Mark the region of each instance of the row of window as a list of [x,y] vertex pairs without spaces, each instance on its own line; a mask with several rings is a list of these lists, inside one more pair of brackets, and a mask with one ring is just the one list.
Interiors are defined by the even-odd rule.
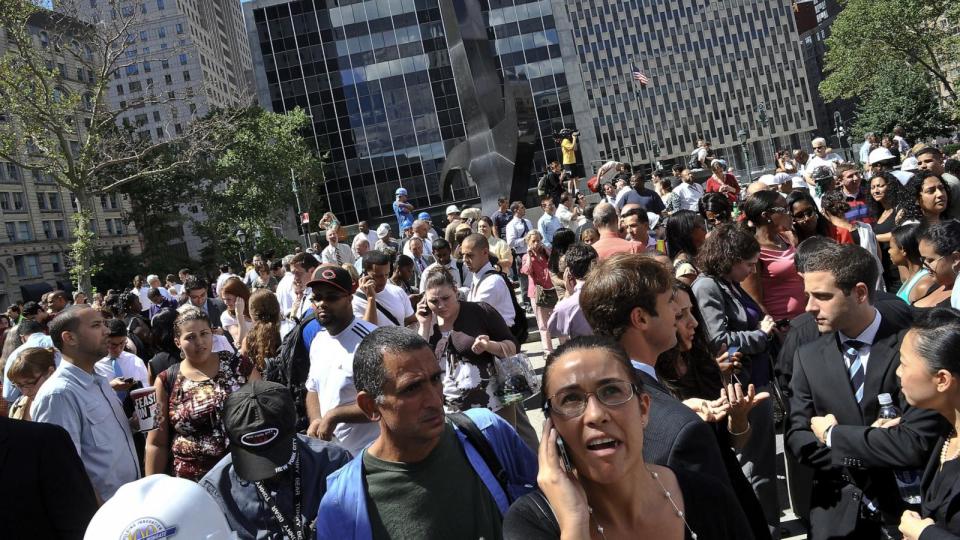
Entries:
[[[27,221],[6,221],[4,224],[8,240],[12,242],[22,242],[36,240],[31,222]],[[72,234],[67,231],[64,220],[42,220],[41,225],[45,240],[66,239]],[[119,218],[105,218],[106,234],[120,236],[126,234],[127,228],[123,219]],[[98,232],[97,220],[91,220],[90,225],[94,232]]]

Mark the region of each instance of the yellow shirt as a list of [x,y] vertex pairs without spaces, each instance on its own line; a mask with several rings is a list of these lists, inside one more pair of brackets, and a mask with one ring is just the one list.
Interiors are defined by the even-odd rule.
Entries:
[[576,157],[574,149],[575,145],[572,139],[566,138],[561,141],[562,161],[562,165],[570,165],[576,163]]

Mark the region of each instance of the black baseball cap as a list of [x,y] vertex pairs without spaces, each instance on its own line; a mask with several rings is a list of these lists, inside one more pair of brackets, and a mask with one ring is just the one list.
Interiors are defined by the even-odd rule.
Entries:
[[293,440],[296,435],[296,410],[290,391],[281,384],[264,381],[252,381],[229,395],[225,401],[223,420],[230,443],[229,448],[237,475],[244,480],[251,482],[261,481],[275,476],[291,461],[293,450]]
[[349,295],[355,292],[353,281],[351,276],[345,269],[335,266],[320,266],[314,272],[312,278],[306,285],[307,288],[312,288],[319,285],[329,285]]

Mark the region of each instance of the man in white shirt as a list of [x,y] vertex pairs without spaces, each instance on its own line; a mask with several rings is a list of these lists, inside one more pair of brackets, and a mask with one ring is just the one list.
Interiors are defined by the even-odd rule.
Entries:
[[703,196],[705,191],[703,186],[694,180],[692,173],[688,168],[684,167],[680,174],[681,184],[672,191],[679,199],[680,208],[684,210],[698,211],[698,205],[699,201]]
[[289,308],[281,311],[282,320],[280,326],[281,339],[296,327],[310,309],[309,295],[310,291],[306,286],[306,282],[310,280],[315,268],[319,266],[319,261],[310,253],[302,252],[294,255],[290,262],[290,270],[289,275],[293,275],[292,290],[293,302]]
[[811,143],[814,151],[814,155],[810,157],[804,170],[811,171],[820,166],[828,166],[832,169],[835,169],[837,163],[843,162],[843,158],[836,153],[830,152],[825,139],[821,137],[816,137]]
[[264,261],[261,254],[255,254],[252,260],[252,267],[248,270],[246,272],[243,279],[248,288],[252,288],[253,284],[256,280],[258,276],[256,268]]
[[367,237],[369,243],[370,249],[374,249],[375,244],[378,240],[378,236],[376,231],[370,230],[367,221],[362,221],[358,223],[358,227],[359,233]]
[[[413,222],[412,229],[414,236],[410,239],[417,238],[421,240],[423,248],[423,255],[428,256],[432,255],[433,250],[431,241],[429,237],[430,227],[427,221],[418,219]],[[411,254],[410,241],[407,241],[404,246],[403,253],[404,254],[413,258],[413,255]]]
[[369,251],[364,258],[364,272],[359,281],[359,287],[352,300],[352,307],[354,316],[377,326],[405,326],[417,320],[409,296],[399,287],[388,281],[391,271],[391,261],[387,255],[378,251]]
[[310,347],[310,368],[306,383],[307,394],[306,407],[310,422],[306,435],[330,441],[335,436],[340,445],[349,451],[352,455],[356,455],[379,435],[379,425],[370,421],[357,406],[356,399],[357,391],[353,382],[353,354],[362,339],[377,327],[353,316],[351,301],[354,290],[350,274],[341,267],[322,266],[317,268],[307,286],[312,291],[312,302],[323,330],[317,333]]
[[550,197],[544,197],[541,203],[541,206],[544,212],[538,222],[537,228],[541,235],[543,244],[549,249],[551,246],[555,232],[561,227],[561,223],[559,219],[555,214],[556,208],[554,200]]
[[[520,262],[523,256],[527,251],[527,246],[525,241],[525,237],[528,232],[534,229],[531,221],[525,218],[525,207],[523,203],[519,201],[514,201],[511,205],[511,210],[513,217],[507,227],[506,240],[513,254],[513,279],[519,279],[522,291],[527,291],[528,279],[526,275],[519,272]],[[526,294],[521,294],[522,300],[527,311],[531,311],[530,301]]]
[[470,234],[461,245],[461,252],[464,262],[474,275],[473,283],[466,298],[471,302],[486,302],[496,309],[502,316],[507,326],[511,328],[517,315],[524,316],[514,312],[513,301],[510,297],[513,293],[501,275],[497,275],[489,260],[489,245],[487,239],[481,234]]
[[122,402],[135,382],[140,382],[144,388],[151,386],[146,366],[142,359],[124,349],[127,341],[127,330],[122,320],[110,319],[107,324],[109,331],[107,341],[107,355],[96,363],[94,367],[95,373],[105,378]]
[[296,296],[293,288],[294,282],[294,277],[290,269],[290,263],[294,255],[285,255],[281,261],[285,271],[283,276],[279,279],[275,293],[280,307],[280,314],[288,312],[292,306]]
[[355,260],[354,254],[348,245],[339,243],[339,237],[336,229],[327,230],[326,237],[329,245],[323,249],[321,253],[321,262],[324,264],[333,264],[340,266],[343,264],[353,264]]
[[577,227],[575,221],[579,215],[579,208],[575,206],[572,198],[568,192],[561,193],[559,204],[556,208],[555,216],[559,219],[561,226],[573,230]]

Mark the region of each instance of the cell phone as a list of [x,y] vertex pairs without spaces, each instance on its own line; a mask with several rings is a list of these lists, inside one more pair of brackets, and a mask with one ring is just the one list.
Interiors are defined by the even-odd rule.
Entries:
[[730,357],[731,357],[738,352],[740,347],[738,346],[731,346],[727,348],[727,352],[729,356]]
[[122,379],[126,384],[130,384],[134,383],[136,379],[132,377],[123,377]]
[[782,328],[789,327],[790,323],[790,319],[782,319],[775,321],[776,328]]
[[565,445],[562,439],[558,436],[556,443],[560,457],[562,463],[566,472],[572,472],[573,468],[572,463],[566,450]]

